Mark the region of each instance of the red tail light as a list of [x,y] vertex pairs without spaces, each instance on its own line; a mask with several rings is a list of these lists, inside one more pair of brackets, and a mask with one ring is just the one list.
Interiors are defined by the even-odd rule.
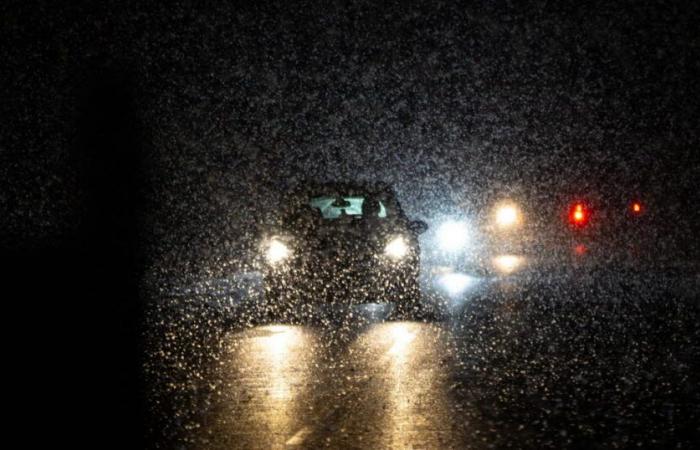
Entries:
[[642,213],[643,209],[642,204],[639,202],[634,202],[630,205],[630,209],[633,214],[637,215]]
[[583,226],[587,224],[589,219],[589,211],[585,204],[581,203],[575,203],[571,208],[569,214],[569,219],[570,223],[576,226]]

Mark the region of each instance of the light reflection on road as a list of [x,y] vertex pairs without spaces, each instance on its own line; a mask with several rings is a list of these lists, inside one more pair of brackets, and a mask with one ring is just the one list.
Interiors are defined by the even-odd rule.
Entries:
[[257,337],[250,340],[250,348],[245,349],[240,362],[246,366],[252,367],[262,366],[266,375],[267,394],[265,398],[271,403],[275,403],[275,410],[279,412],[285,412],[289,403],[294,397],[293,387],[300,385],[304,374],[304,360],[300,354],[304,347],[304,333],[299,327],[283,326],[278,325],[264,328],[260,330],[270,334]]
[[[449,371],[444,360],[446,336],[441,326],[414,322],[381,322],[342,329],[305,326],[270,325],[233,333],[229,336],[230,350],[222,367],[226,380],[223,397],[203,425],[201,448],[275,448],[329,446],[360,448],[439,448],[454,440],[450,433],[450,407],[448,403],[447,382]],[[346,338],[333,341],[332,336],[344,333]]]
[[383,404],[382,415],[376,418],[381,424],[380,431],[381,439],[377,443],[379,448],[440,448],[453,439],[447,426],[450,417],[446,381],[447,372],[440,357],[445,344],[445,336],[438,326],[412,322],[390,322],[375,325],[358,339],[357,346],[366,347],[371,353],[382,352],[382,356],[367,361],[372,366],[367,370],[377,374],[377,384],[372,388],[377,401]]
[[280,448],[299,426],[304,413],[302,402],[309,387],[309,373],[316,343],[314,335],[301,326],[270,325],[239,332],[230,336],[230,350],[222,367],[225,380],[223,398],[210,420],[211,424],[204,434],[213,437],[212,441],[204,440],[202,447],[257,448]]
[[[518,275],[496,277],[456,299],[461,305],[447,321],[434,323],[381,321],[386,317],[375,304],[364,317],[341,311],[306,325],[269,325],[220,332],[214,344],[189,343],[179,348],[196,363],[211,370],[190,370],[184,382],[175,377],[162,399],[172,398],[177,408],[169,417],[173,427],[183,431],[182,444],[162,448],[522,448],[542,438],[568,446],[573,436],[593,442],[615,443],[618,437],[636,436],[644,426],[647,439],[662,431],[662,442],[673,443],[678,437],[674,422],[680,420],[685,430],[694,425],[695,404],[686,404],[684,395],[696,385],[685,351],[697,349],[694,342],[680,343],[646,338],[650,329],[679,334],[696,333],[697,311],[684,302],[694,300],[698,289],[686,284],[673,300],[678,309],[667,307],[667,283],[651,283],[642,278],[601,279],[591,276],[553,274],[536,282]],[[587,427],[594,426],[599,417],[607,417],[610,406],[630,408],[631,425],[594,436],[579,427],[584,413]],[[623,391],[617,381],[628,375],[641,379],[652,373],[666,384],[640,384],[641,390],[627,385]],[[664,320],[653,321],[634,304],[626,309],[620,301],[640,298]],[[602,281],[606,283],[597,288],[617,302],[609,305],[591,302],[591,288]],[[659,418],[656,399],[665,402],[672,414]],[[632,358],[641,347],[651,355],[648,359]],[[633,396],[647,401],[630,407]],[[587,403],[590,399],[607,398],[603,404]],[[555,422],[565,433],[550,427]],[[569,402],[577,415],[569,415]],[[623,361],[611,367],[607,361]],[[221,336],[227,350],[222,353]],[[195,360],[204,353],[206,361]],[[670,363],[677,371],[666,370]]]

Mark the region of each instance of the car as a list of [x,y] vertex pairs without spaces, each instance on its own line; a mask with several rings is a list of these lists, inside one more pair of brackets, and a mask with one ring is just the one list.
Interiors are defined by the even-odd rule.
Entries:
[[317,185],[306,185],[293,191],[283,199],[281,213],[261,230],[260,253],[263,257],[262,268],[265,304],[269,311],[283,313],[298,305],[318,304],[349,305],[369,303],[393,303],[398,311],[409,312],[420,308],[419,270],[420,260],[419,235],[427,230],[427,224],[419,220],[410,220],[403,211],[394,191],[386,184],[329,183]]

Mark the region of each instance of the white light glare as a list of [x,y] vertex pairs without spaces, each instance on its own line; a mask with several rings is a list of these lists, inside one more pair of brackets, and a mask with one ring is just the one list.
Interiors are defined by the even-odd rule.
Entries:
[[456,251],[462,249],[466,244],[468,240],[468,232],[466,223],[454,221],[450,221],[442,224],[438,230],[438,239],[440,248],[445,251]]
[[454,297],[460,295],[475,283],[475,279],[474,278],[462,273],[448,273],[441,276],[439,280],[439,283],[449,296]]
[[386,255],[393,259],[398,260],[404,257],[408,252],[408,246],[406,243],[404,238],[399,236],[390,241],[385,248]]
[[273,239],[269,244],[265,255],[268,262],[273,265],[278,263],[284,260],[289,257],[291,253],[289,247],[277,239]]

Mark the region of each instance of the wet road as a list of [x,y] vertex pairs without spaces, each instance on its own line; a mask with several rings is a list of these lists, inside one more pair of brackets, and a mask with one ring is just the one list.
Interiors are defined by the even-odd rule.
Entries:
[[288,446],[378,448],[400,448],[412,444],[421,448],[434,448],[455,443],[449,419],[450,409],[448,402],[450,382],[446,359],[443,353],[449,337],[440,327],[422,323],[394,322],[348,328],[338,341],[332,329],[317,329],[300,326],[270,325],[236,333],[230,337],[229,376],[223,386],[226,399],[215,412],[211,430],[206,430],[216,447],[281,448]]
[[288,323],[232,324],[215,316],[202,317],[189,312],[185,321],[171,323],[160,339],[160,365],[150,365],[155,391],[154,446],[165,448],[421,448],[663,447],[674,445],[691,448],[699,436],[700,411],[698,394],[699,316],[694,280],[683,282],[636,277],[606,278],[605,283],[596,277],[574,281],[498,282],[462,300],[447,317],[430,321],[386,320],[385,314],[357,311],[327,320],[295,320]]

